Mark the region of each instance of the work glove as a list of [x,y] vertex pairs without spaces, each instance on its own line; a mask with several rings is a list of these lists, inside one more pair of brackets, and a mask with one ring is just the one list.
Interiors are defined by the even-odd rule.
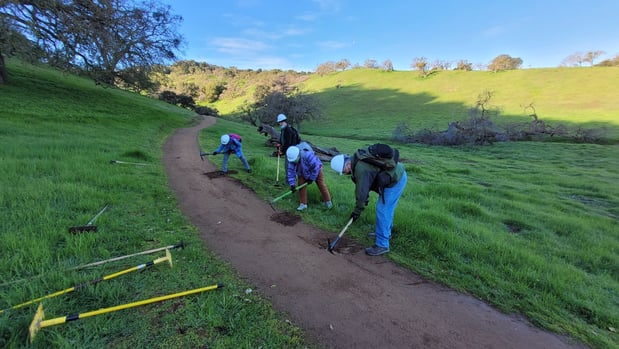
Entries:
[[352,217],[353,221],[353,222],[359,219],[360,215],[359,213],[353,212],[352,212],[350,216],[351,219]]
[[293,194],[296,190],[296,186],[295,185],[291,185],[290,188],[290,189]]
[[212,154],[213,155],[217,155],[218,154],[215,150]]

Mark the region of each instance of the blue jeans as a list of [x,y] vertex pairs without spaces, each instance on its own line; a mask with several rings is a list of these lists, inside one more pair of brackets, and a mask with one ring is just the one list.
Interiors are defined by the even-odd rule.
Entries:
[[375,244],[380,247],[389,248],[394,215],[397,203],[403,192],[406,186],[407,180],[407,175],[405,171],[402,177],[394,187],[384,189],[384,203],[383,198],[379,197],[376,207],[376,223],[375,227],[376,239]]
[[[223,172],[227,172],[228,163],[229,157],[231,153],[229,152],[225,152],[223,155],[222,170]],[[245,170],[249,170],[250,168],[248,163],[242,153],[240,153],[240,155],[237,154],[239,158],[243,164]]]

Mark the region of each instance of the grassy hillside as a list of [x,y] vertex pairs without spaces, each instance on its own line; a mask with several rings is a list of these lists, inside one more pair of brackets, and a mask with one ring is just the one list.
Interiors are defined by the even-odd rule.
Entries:
[[[531,121],[530,110],[525,110],[525,106],[533,105],[538,116],[551,125],[563,124],[572,126],[603,127],[608,129],[608,136],[615,140],[619,140],[619,86],[619,70],[615,67],[595,67],[591,68],[555,68],[514,70],[497,73],[485,71],[442,71],[423,79],[414,71],[401,71],[389,72],[367,69],[354,69],[322,76],[314,75],[301,84],[304,90],[317,96],[323,108],[325,117],[317,121],[310,121],[302,125],[303,133],[310,134],[364,138],[389,138],[398,124],[405,123],[415,130],[425,129],[445,130],[449,122],[468,119],[468,109],[474,106],[479,95],[486,91],[495,93],[490,103],[501,110],[501,116],[496,123]],[[233,115],[238,107],[251,96],[241,96],[214,105],[224,115]],[[356,124],[344,131],[342,125],[350,124],[351,119]]]

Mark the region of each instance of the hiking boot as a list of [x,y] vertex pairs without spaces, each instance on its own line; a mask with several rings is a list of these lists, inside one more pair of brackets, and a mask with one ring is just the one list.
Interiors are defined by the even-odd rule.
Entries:
[[251,169],[247,169],[246,172],[251,174],[252,170],[251,172]]
[[366,254],[372,256],[378,256],[389,252],[390,251],[389,248],[385,247],[382,247],[375,245],[374,246],[366,248],[365,251]]
[[331,209],[333,206],[333,205],[331,201],[327,201],[325,204],[327,209]]
[[297,208],[297,211],[302,211],[306,209],[307,209],[308,205],[307,207],[307,204],[305,204],[301,203]]
[[371,232],[367,234],[368,238],[372,238],[372,239],[376,238],[376,234],[375,232]]

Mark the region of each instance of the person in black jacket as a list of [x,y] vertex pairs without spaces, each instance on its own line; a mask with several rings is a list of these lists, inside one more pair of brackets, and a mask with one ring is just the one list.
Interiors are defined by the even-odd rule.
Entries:
[[278,151],[280,156],[284,156],[289,147],[298,145],[301,141],[300,137],[297,130],[293,127],[287,123],[287,117],[283,114],[279,114],[277,117],[277,121],[279,125],[281,130],[280,135],[278,146]]

